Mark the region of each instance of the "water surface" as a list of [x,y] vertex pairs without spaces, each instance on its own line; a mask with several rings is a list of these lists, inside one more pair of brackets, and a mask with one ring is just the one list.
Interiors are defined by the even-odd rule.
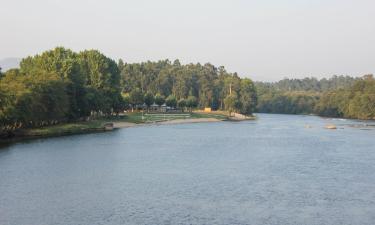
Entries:
[[[145,224],[331,224],[375,224],[375,130],[374,123],[348,120],[333,120],[310,116],[272,115],[260,114],[257,121],[148,126],[124,129],[112,132],[33,140],[0,148],[0,225],[50,225]],[[329,123],[335,123],[339,129],[329,130],[322,128]]]

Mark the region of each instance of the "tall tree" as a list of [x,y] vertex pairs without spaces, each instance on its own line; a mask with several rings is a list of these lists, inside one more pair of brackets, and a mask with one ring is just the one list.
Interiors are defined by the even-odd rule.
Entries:
[[189,109],[190,112],[192,112],[192,109],[197,107],[198,106],[198,102],[196,97],[194,96],[189,96],[186,101],[186,105]]
[[184,111],[184,110],[187,104],[186,105],[186,100],[182,98],[183,99],[178,100],[177,105],[182,111],[183,113]]
[[172,108],[175,108],[177,105],[177,100],[175,96],[173,95],[169,95],[166,99],[166,105]]
[[135,89],[130,92],[130,102],[132,105],[132,109],[141,105],[144,103],[144,96],[140,89],[138,88]]
[[154,95],[150,92],[149,92],[145,94],[144,99],[144,103],[146,104],[147,108],[148,111],[150,107],[154,102]]
[[163,95],[162,97],[162,95],[158,93],[157,95],[156,93],[154,100],[156,104],[160,107],[165,103],[165,99]]
[[250,79],[244,78],[246,79],[241,80],[240,95],[240,97],[239,101],[241,102],[241,107],[240,112],[244,114],[252,114],[255,110],[257,103],[257,97],[255,87],[253,83]]

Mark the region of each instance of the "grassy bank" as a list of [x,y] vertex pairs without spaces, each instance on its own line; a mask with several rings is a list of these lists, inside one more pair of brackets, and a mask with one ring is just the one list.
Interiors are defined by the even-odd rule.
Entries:
[[123,115],[106,118],[102,118],[95,120],[84,122],[79,122],[59,124],[40,128],[24,129],[18,130],[14,132],[14,137],[0,140],[6,142],[12,140],[16,140],[32,138],[47,137],[68,135],[88,133],[101,132],[106,132],[105,125],[113,122],[124,122],[137,124],[150,123],[181,119],[214,118],[220,120],[226,120],[229,118],[222,113],[207,113],[197,112],[189,113],[191,112],[183,113],[168,113],[164,114],[156,113],[149,113],[136,112],[132,113],[128,113]]

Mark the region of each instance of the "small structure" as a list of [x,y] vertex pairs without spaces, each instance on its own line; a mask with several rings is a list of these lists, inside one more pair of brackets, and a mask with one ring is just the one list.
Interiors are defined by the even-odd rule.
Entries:
[[212,112],[212,111],[211,107],[205,107],[204,110],[204,112]]
[[154,112],[166,112],[168,107],[167,107],[165,103],[164,104],[160,106],[154,103],[150,106],[149,111]]

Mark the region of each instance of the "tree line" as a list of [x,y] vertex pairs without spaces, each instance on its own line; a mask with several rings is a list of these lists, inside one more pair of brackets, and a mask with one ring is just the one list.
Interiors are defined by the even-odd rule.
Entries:
[[[226,71],[224,67],[215,67],[214,65],[207,63],[203,65],[199,64],[200,63],[183,65],[177,60],[172,62],[168,60],[163,60],[155,62],[131,63],[124,63],[121,59],[118,64],[121,72],[121,84],[123,93],[129,93],[130,97],[136,92],[151,95],[174,99],[181,105],[188,104],[201,108],[210,107],[214,110],[226,110],[240,112],[244,114],[252,114],[255,109],[257,101],[256,89],[254,84],[249,78],[241,78],[235,73],[230,73]],[[141,103],[140,97],[138,103]]]
[[0,120],[2,130],[13,130],[18,128],[31,127],[37,127],[55,124],[60,122],[81,120],[95,114],[109,114],[120,111],[123,108],[120,83],[120,72],[116,62],[95,50],[89,50],[76,53],[68,49],[59,47],[41,54],[25,58],[21,61],[19,69],[13,69],[6,72],[1,76],[0,85]]
[[0,123],[1,131],[11,131],[19,128],[40,127],[70,121],[86,120],[93,117],[114,115],[130,108],[142,105],[150,106],[154,103],[158,105],[166,104],[172,107],[178,107],[191,109],[196,108],[210,107],[214,109],[226,109],[247,114],[252,114],[256,107],[257,97],[254,83],[248,78],[241,79],[236,73],[228,73],[224,67],[216,67],[210,64],[195,64],[181,65],[177,59],[173,62],[166,60],[155,62],[133,63],[125,63],[120,59],[118,63],[96,50],[86,50],[78,53],[61,47],[33,56],[26,57],[21,61],[19,69],[12,69],[0,74]]
[[19,128],[40,127],[70,121],[78,121],[103,116],[116,115],[125,110],[142,106],[148,108],[154,104],[160,106],[164,104],[173,108],[189,109],[209,107],[215,110],[224,110],[246,114],[251,114],[255,111],[269,113],[314,114],[329,116],[368,119],[375,119],[375,82],[373,76],[369,75],[361,78],[354,78],[346,76],[335,76],[329,79],[323,79],[319,80],[314,78],[296,79],[284,79],[278,82],[259,82],[253,83],[249,78],[240,78],[237,73],[227,72],[223,66],[217,67],[211,64],[189,64],[183,65],[178,61],[161,60],[156,62],[126,63],[120,59],[118,63],[96,50],[88,50],[77,52],[60,47],[33,56],[26,57],[21,61],[19,69],[13,69],[0,73],[0,132],[11,131]]
[[361,78],[354,78],[346,76],[335,76],[329,79],[324,79],[318,80],[314,78],[296,79],[285,79],[275,83],[257,82],[256,84],[258,96],[258,100],[257,111],[265,113],[305,114],[315,114],[323,116],[352,118],[365,119],[375,119],[375,82],[372,75],[367,75]]
[[325,116],[344,117],[348,118],[367,119],[375,119],[375,80],[373,75],[366,75],[360,79],[355,82],[350,88],[344,88],[325,92],[321,97],[315,108],[316,112],[320,115]]

